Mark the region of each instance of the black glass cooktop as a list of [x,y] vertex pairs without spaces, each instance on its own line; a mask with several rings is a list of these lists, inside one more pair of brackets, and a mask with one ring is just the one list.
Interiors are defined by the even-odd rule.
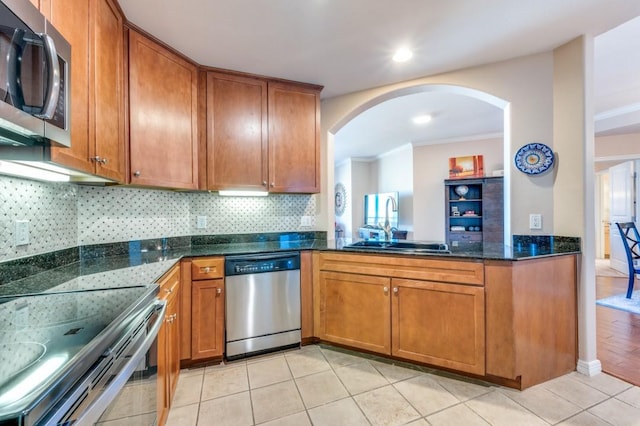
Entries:
[[4,421],[15,417],[17,413],[45,411],[52,402],[47,400],[63,393],[106,351],[113,340],[109,336],[115,336],[127,327],[128,323],[153,302],[158,291],[156,285],[51,293],[7,298],[0,302],[0,425]]

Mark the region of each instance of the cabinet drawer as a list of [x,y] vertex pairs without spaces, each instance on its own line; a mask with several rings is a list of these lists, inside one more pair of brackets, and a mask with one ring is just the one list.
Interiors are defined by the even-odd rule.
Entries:
[[192,280],[197,280],[221,278],[224,276],[224,258],[220,257],[214,258],[198,258],[192,260]]
[[463,232],[458,233],[454,232],[451,232],[450,237],[450,241],[469,242],[482,242],[482,233],[480,232],[469,233]]
[[169,300],[173,298],[177,292],[180,281],[180,269],[179,265],[176,265],[161,278],[158,282],[160,287],[160,291],[158,297],[163,300]]

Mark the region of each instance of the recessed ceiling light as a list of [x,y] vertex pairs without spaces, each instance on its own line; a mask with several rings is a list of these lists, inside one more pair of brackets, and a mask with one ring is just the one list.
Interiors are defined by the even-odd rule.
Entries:
[[413,54],[413,52],[407,48],[402,48],[398,50],[397,50],[392,59],[396,62],[403,62],[407,61],[412,58]]
[[415,125],[416,124],[425,124],[431,121],[432,118],[431,115],[425,114],[424,115],[420,115],[415,117],[412,119]]

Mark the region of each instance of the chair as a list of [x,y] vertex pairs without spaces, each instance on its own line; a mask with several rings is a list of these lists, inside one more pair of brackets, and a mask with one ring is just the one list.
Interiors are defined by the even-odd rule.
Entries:
[[623,245],[626,253],[629,270],[629,283],[626,298],[631,298],[633,291],[635,274],[640,274],[640,261],[636,267],[633,260],[638,261],[640,258],[640,236],[634,222],[628,222],[626,223],[616,223],[617,226],[623,241]]

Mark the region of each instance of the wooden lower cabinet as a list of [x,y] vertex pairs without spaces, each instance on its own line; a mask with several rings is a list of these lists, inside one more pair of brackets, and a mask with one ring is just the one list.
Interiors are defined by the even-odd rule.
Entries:
[[180,289],[180,267],[176,264],[160,281],[160,293],[159,298],[166,301],[166,308],[164,322],[160,329],[158,336],[158,392],[157,396],[158,410],[158,425],[162,426],[166,421],[176,387],[180,370]]
[[319,335],[320,339],[380,353],[391,354],[391,334],[389,290],[390,278],[335,272],[320,272],[320,324]]
[[217,279],[194,281],[192,283],[192,293],[191,297],[192,309],[192,335],[191,360],[200,360],[204,359],[222,357],[224,350],[224,311],[225,307],[224,284],[224,279],[221,278]]
[[484,289],[480,287],[404,279],[392,279],[391,314],[391,354],[398,357],[481,375],[485,373],[485,334],[484,311]]
[[[456,261],[332,253],[321,253],[313,257],[314,279],[318,285],[314,290],[314,330],[320,340],[478,375],[485,374],[485,300],[483,283],[482,264],[476,262]],[[406,275],[420,276],[426,279],[408,279]]]

